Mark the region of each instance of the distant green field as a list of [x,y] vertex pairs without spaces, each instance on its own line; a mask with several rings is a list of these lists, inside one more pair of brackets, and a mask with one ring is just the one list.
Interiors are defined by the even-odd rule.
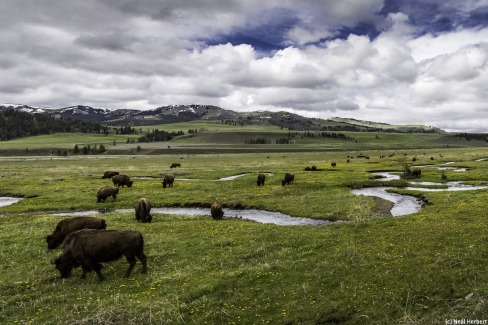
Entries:
[[[440,148],[289,152],[263,153],[187,153],[152,155],[101,155],[58,157],[0,157],[0,196],[23,196],[23,201],[0,209],[0,323],[9,324],[444,324],[446,319],[486,319],[488,311],[487,189],[452,192],[423,192],[403,188],[405,180],[394,181],[394,192],[425,198],[429,203],[416,213],[399,217],[389,217],[390,202],[381,199],[353,195],[350,189],[392,184],[372,179],[371,171],[403,171],[405,165],[434,165],[422,168],[422,177],[414,180],[430,182],[461,181],[476,185],[488,185],[488,160],[488,148]],[[45,238],[62,218],[50,212],[95,210],[102,212],[132,208],[140,197],[148,197],[155,207],[208,206],[218,199],[227,211],[223,221],[215,221],[209,216],[192,216],[173,214],[154,214],[151,224],[137,224],[133,212],[116,212],[97,215],[107,220],[108,229],[133,229],[143,233],[149,271],[141,275],[139,262],[128,280],[122,277],[128,266],[124,258],[104,265],[105,281],[100,282],[94,272],[80,280],[81,270],[75,268],[72,278],[61,279],[52,262],[63,250],[47,250]],[[283,226],[233,219],[232,207],[280,212],[293,216],[342,222],[323,226]],[[104,171],[114,169],[131,176],[135,184],[130,188],[121,188],[116,202],[97,203],[95,194],[99,186],[110,185],[112,180],[100,178]],[[365,134],[359,141],[378,141],[377,146],[399,142],[395,135]],[[162,189],[161,182],[165,173],[175,173],[174,187]],[[295,172],[295,180],[291,185],[281,186],[284,172]],[[258,187],[255,178],[260,171],[268,173],[265,185]],[[218,181],[221,177],[246,174],[231,181]],[[317,165],[318,171],[306,171],[304,167]],[[174,161],[181,163],[181,168],[169,168]],[[423,135],[414,135],[410,139],[422,139]]]
[[[58,134],[30,137],[0,142],[0,155],[6,156],[13,155],[47,155],[56,154],[58,150],[65,151],[71,155],[75,145],[81,147],[85,145],[96,146],[104,145],[108,154],[169,154],[202,153],[209,150],[214,153],[221,152],[235,153],[242,152],[279,152],[349,150],[375,150],[421,148],[455,148],[486,147],[488,143],[483,141],[460,139],[449,133],[395,133],[373,132],[344,132],[332,131],[328,133],[342,134],[350,138],[346,140],[322,137],[319,132],[308,132],[314,137],[306,136],[296,136],[307,132],[295,132],[276,127],[254,126],[236,126],[223,124],[219,121],[194,121],[192,122],[136,127],[138,134],[130,135],[116,135],[114,131],[109,135],[77,134]],[[156,129],[163,130],[168,132],[183,131],[185,135],[177,137],[170,141],[162,142],[138,143],[137,139],[144,133]],[[293,136],[287,144],[276,143],[288,138],[290,132]],[[268,144],[250,144],[259,139],[266,140]]]

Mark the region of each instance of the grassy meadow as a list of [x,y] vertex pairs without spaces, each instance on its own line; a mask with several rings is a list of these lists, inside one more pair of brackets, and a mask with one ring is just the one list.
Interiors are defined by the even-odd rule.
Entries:
[[[149,156],[144,150],[138,154],[54,157],[0,157],[0,196],[20,196],[25,198],[12,206],[0,207],[0,323],[11,324],[399,324],[445,324],[446,319],[488,319],[488,244],[488,190],[449,192],[424,192],[402,189],[406,181],[395,181],[397,192],[426,197],[431,204],[424,206],[420,212],[400,217],[389,217],[390,204],[380,199],[353,195],[350,189],[387,184],[373,179],[370,171],[402,171],[405,163],[419,165],[453,163],[448,166],[466,168],[466,172],[443,171],[448,180],[457,180],[476,185],[488,185],[488,161],[476,161],[488,156],[488,147],[454,148],[456,139],[446,143],[439,134],[422,144],[423,135],[412,134],[403,139],[394,135],[356,134],[366,148],[336,151],[314,150],[295,152],[291,149],[278,152],[224,153],[199,153],[195,150],[184,151],[185,145],[198,147],[200,143],[184,138],[172,141],[170,147],[181,145],[181,152]],[[52,232],[57,222],[65,217],[55,216],[50,212],[66,211],[132,209],[139,197],[149,197],[154,207],[177,206],[209,207],[216,199],[227,208],[251,208],[281,212],[293,216],[346,222],[320,226],[282,226],[229,218],[216,222],[209,216],[154,214],[152,224],[137,224],[133,212],[101,214],[110,229],[135,229],[143,233],[149,273],[142,275],[139,261],[129,279],[122,278],[128,265],[124,258],[104,265],[105,281],[100,282],[93,271],[84,280],[80,279],[81,269],[75,269],[73,278],[61,279],[51,262],[61,253],[61,249],[48,250],[44,237]],[[118,170],[134,179],[133,188],[121,188],[116,202],[96,203],[96,193],[98,186],[111,185],[111,180],[101,179],[104,170]],[[442,172],[434,167],[423,167],[421,181],[441,182]],[[173,188],[161,188],[162,176],[174,172],[176,179]],[[289,171],[295,173],[295,183],[281,187],[282,174]],[[256,177],[259,172],[269,173],[264,187],[256,187]],[[201,132],[201,147],[212,147],[211,136]],[[311,148],[328,147],[334,140],[312,141]],[[217,181],[222,177],[249,173],[230,181]],[[416,139],[415,149],[404,149],[399,143],[409,144]],[[169,169],[172,162],[181,162],[182,168]],[[317,165],[318,171],[305,171],[304,167]],[[17,148],[25,148],[24,143],[17,143]],[[356,158],[366,154],[370,159]]]
[[[289,133],[305,133],[292,131],[273,126],[252,125],[236,126],[223,124],[219,121],[206,121],[200,120],[196,121],[178,123],[135,127],[137,134],[129,135],[118,135],[112,128],[110,133],[106,135],[96,134],[58,134],[44,135],[22,138],[0,142],[0,156],[37,156],[42,155],[55,157],[67,151],[68,156],[73,155],[75,144],[80,148],[88,145],[92,147],[103,145],[106,149],[105,155],[120,155],[124,154],[137,155],[199,154],[238,153],[248,153],[315,152],[408,149],[463,148],[473,148],[484,147],[488,145],[487,141],[461,139],[450,133],[402,133],[330,131],[332,133],[346,135],[349,139],[340,139],[317,136],[320,132],[311,132],[314,137],[294,137],[289,144],[276,144],[277,140],[287,138]],[[144,133],[156,129],[171,132],[184,131],[184,135],[175,137],[173,140],[164,142],[137,142],[138,138]],[[258,138],[270,140],[268,144],[247,144]]]

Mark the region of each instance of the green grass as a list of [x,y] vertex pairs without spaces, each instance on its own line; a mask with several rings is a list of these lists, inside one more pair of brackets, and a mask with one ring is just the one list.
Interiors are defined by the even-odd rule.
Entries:
[[[351,140],[343,140],[319,137],[297,137],[289,144],[276,144],[276,139],[281,139],[288,136],[288,130],[277,127],[256,125],[244,126],[235,126],[223,124],[219,121],[193,121],[191,122],[135,127],[138,132],[145,132],[155,129],[167,131],[183,131],[185,135],[176,137],[172,141],[162,142],[142,143],[134,142],[142,134],[128,135],[117,135],[113,133],[108,135],[80,134],[55,134],[30,137],[0,142],[0,156],[41,155],[56,155],[59,150],[67,150],[69,156],[73,155],[73,149],[77,143],[81,149],[84,145],[92,146],[103,144],[107,150],[106,154],[129,154],[133,155],[150,154],[178,154],[223,153],[286,152],[309,151],[323,152],[353,150],[400,150],[416,148],[422,149],[487,147],[486,141],[469,141],[455,137],[453,133],[400,133],[366,132],[332,132],[346,134]],[[265,138],[270,140],[271,144],[256,145],[246,144],[250,139]],[[187,130],[197,130],[197,133],[190,134]],[[128,139],[135,140],[127,144]]]
[[[468,167],[466,172],[445,171],[449,180],[461,180],[475,184],[488,184],[488,161],[474,161],[488,155],[486,148],[427,150],[388,150],[333,152],[222,154],[193,154],[150,156],[110,156],[70,157],[64,160],[28,160],[12,157],[0,159],[0,195],[15,194],[27,198],[12,206],[0,208],[0,323],[61,324],[321,324],[335,323],[356,324],[439,324],[450,318],[486,319],[488,304],[487,190],[443,193],[421,193],[431,202],[418,213],[401,217],[376,218],[384,214],[383,201],[368,197],[360,197],[350,194],[350,187],[372,186],[370,170],[402,170],[404,162],[419,164],[454,162],[451,166]],[[208,217],[155,214],[152,224],[136,224],[133,212],[104,214],[109,229],[134,229],[143,232],[149,269],[147,274],[141,274],[139,262],[129,279],[122,278],[128,265],[124,259],[104,265],[105,281],[99,282],[95,273],[89,273],[86,280],[79,279],[82,270],[76,268],[73,278],[61,279],[51,262],[62,250],[48,251],[44,238],[62,217],[51,216],[45,211],[132,208],[137,199],[144,196],[150,198],[154,206],[197,205],[209,206],[216,199],[227,207],[240,206],[283,212],[294,216],[351,221],[327,226],[281,226],[229,219],[217,222]],[[96,189],[111,182],[101,179],[103,170],[115,169],[131,176],[150,176],[150,179],[134,179],[134,187],[121,189],[117,203],[96,203]],[[162,189],[162,175],[169,172],[195,181],[175,181],[174,187]],[[433,168],[424,168],[421,181],[440,181],[441,172]],[[295,184],[283,187],[280,183],[285,171],[295,172]],[[271,172],[264,187],[256,187],[257,172]],[[213,180],[246,172],[250,174],[232,181],[220,182]],[[320,169],[316,172],[306,172],[304,167],[314,165]],[[169,169],[172,162],[181,162],[182,168]],[[399,190],[416,196],[421,192]],[[360,154],[368,155],[370,159],[355,158]],[[346,163],[346,155],[354,156],[350,163]],[[331,161],[337,161],[337,168],[330,167]]]

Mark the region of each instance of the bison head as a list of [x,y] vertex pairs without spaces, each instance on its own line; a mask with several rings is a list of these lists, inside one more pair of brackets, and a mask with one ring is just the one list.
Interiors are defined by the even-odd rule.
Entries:
[[48,249],[53,249],[57,247],[60,243],[59,239],[56,237],[52,235],[48,235],[47,237],[46,235],[46,240],[48,247]]
[[54,262],[56,269],[60,272],[61,276],[61,278],[68,278],[71,276],[71,272],[74,266],[73,262],[72,264],[68,259],[66,259],[64,255],[62,255],[57,258],[56,258]]

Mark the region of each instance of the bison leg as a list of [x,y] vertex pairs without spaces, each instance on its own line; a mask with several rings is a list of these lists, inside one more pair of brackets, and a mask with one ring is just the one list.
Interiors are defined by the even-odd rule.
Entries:
[[126,258],[129,263],[129,267],[126,272],[125,276],[127,279],[130,275],[136,263],[137,262],[135,257],[133,256],[126,256]]
[[93,266],[93,270],[95,271],[98,276],[100,281],[102,281],[106,278],[102,275],[101,271],[102,267],[102,265],[98,263],[95,263]]
[[84,265],[82,265],[82,269],[83,271],[81,277],[81,279],[86,279],[86,275],[90,270],[91,272],[91,268],[88,267]]
[[112,201],[112,202],[116,202],[116,195],[112,195],[113,200]]
[[147,273],[147,261],[146,257],[142,251],[138,253],[137,256],[138,257],[142,264],[142,273]]

